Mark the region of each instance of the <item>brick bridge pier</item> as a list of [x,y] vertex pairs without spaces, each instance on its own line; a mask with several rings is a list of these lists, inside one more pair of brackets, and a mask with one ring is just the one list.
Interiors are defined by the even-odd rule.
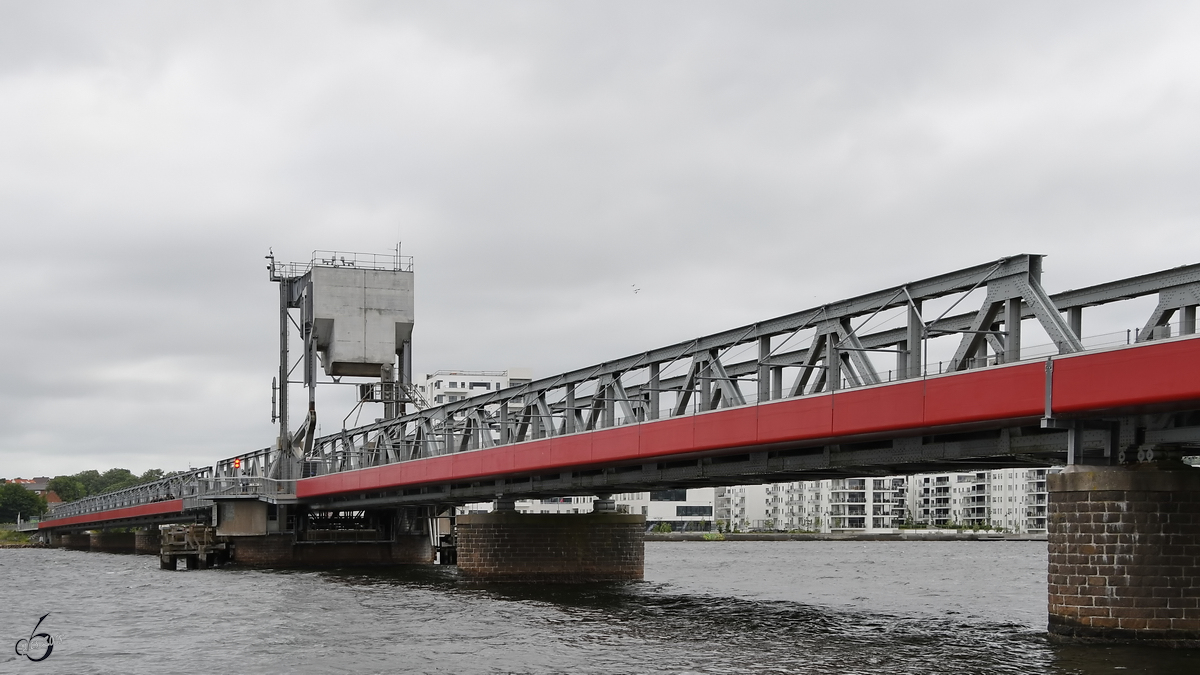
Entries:
[[1200,469],[1164,464],[1131,468],[1074,466],[1063,473],[1050,476],[1048,597],[1049,633],[1053,640],[1068,642],[1126,642],[1190,648],[1200,647]]
[[498,500],[492,513],[457,516],[456,522],[457,540],[457,566],[464,579],[476,581],[539,583],[572,583],[640,580],[644,578],[644,516],[615,513],[615,504],[606,494],[594,501],[594,512],[584,514],[523,514],[515,511],[513,500]]

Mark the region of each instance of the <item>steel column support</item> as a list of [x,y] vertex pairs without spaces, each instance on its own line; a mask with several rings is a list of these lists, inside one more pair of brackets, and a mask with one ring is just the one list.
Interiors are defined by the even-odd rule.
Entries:
[[1020,298],[1009,298],[1005,303],[1005,328],[1006,332],[1004,362],[1011,363],[1019,361],[1021,349],[1021,332],[1022,302]]
[[977,350],[972,367],[977,368],[987,367],[988,363],[988,351],[987,353],[988,343],[986,339],[981,342]]
[[1067,465],[1076,464],[1078,459],[1082,456],[1082,450],[1083,430],[1081,425],[1078,421],[1070,423],[1067,432]]
[[656,362],[649,365],[649,391],[647,392],[649,397],[649,419],[654,420],[659,419],[660,415],[661,387],[660,364]]
[[398,416],[397,389],[394,365],[385,365],[381,367],[380,384],[381,391],[380,392],[384,407],[384,419],[393,419]]
[[602,380],[602,386],[597,388],[597,395],[601,396],[603,400],[603,428],[610,428],[614,427],[616,422],[615,418],[616,410],[615,401],[613,400],[615,396],[612,385],[613,376],[609,376]]
[[767,362],[771,354],[771,340],[770,336],[760,336],[758,340],[758,356],[757,383],[757,391],[758,401],[762,402],[771,400],[770,367]]
[[[499,419],[499,444],[504,445],[512,443],[510,425],[509,401],[501,399],[498,413]],[[573,387],[571,392],[573,396]]]
[[827,336],[826,345],[826,356],[825,360],[826,368],[826,375],[825,379],[829,391],[838,391],[841,387],[841,378],[842,355],[837,348],[837,337],[836,333],[832,333]]
[[922,300],[914,299],[908,307],[906,346],[907,352],[907,371],[903,377],[908,378],[922,377],[923,359],[923,342],[925,335],[925,327],[920,313],[922,306]]
[[[289,358],[289,310],[290,290],[288,281],[282,278],[279,282],[280,298],[280,354],[279,377],[279,435],[277,441],[277,466],[280,472],[278,478],[288,480],[295,478],[291,474],[289,458],[291,454],[289,423],[289,398],[288,394]],[[274,276],[274,267],[271,272]]]
[[712,383],[711,362],[709,358],[699,357],[696,362],[698,370],[699,398],[699,403],[698,410],[702,412],[707,411],[711,409]]
[[[399,365],[398,380],[400,384],[400,391],[407,392],[411,390],[412,380],[412,345],[411,341],[404,341],[399,352]],[[401,402],[398,407],[401,415],[407,413],[407,406],[405,402]],[[399,390],[396,397],[399,398]]]
[[577,410],[576,409],[576,384],[570,384],[565,387],[565,405],[566,407],[564,419],[564,433],[570,434],[576,431]]
[[1082,338],[1082,313],[1083,307],[1072,307],[1067,310],[1069,328],[1077,338]]

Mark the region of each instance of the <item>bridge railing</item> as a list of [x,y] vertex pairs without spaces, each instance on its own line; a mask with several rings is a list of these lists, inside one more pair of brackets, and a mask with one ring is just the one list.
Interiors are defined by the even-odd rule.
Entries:
[[222,477],[204,477],[198,479],[199,486],[198,499],[208,499],[224,497],[255,496],[280,497],[294,495],[295,491],[295,481],[269,478],[261,476],[226,476]]
[[311,260],[306,263],[285,263],[272,261],[272,272],[289,277],[300,277],[316,266],[353,268],[357,269],[413,272],[413,256],[319,250],[313,252]]
[[200,479],[211,475],[213,470],[210,466],[168,476],[158,480],[116,491],[88,497],[75,501],[51,505],[46,520],[58,519],[108,511],[155,502],[195,497],[198,492]]

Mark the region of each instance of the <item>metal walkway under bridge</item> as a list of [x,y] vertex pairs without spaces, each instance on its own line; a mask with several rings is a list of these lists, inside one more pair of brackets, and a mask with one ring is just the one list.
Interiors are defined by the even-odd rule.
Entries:
[[[1200,340],[1194,335],[1200,295],[1200,265],[1191,265],[1050,295],[1040,284],[1042,256],[1018,255],[660,348],[318,438],[302,461],[303,479],[283,481],[274,450],[250,452],[186,474],[55,507],[41,528],[79,529],[185,520],[219,500],[241,497],[326,511],[423,504],[438,507],[493,499],[632,492],[658,489],[1061,463],[1117,463],[1198,454],[1200,435]],[[1140,328],[1109,335],[1086,334],[1085,309],[1153,295],[1158,301]]]

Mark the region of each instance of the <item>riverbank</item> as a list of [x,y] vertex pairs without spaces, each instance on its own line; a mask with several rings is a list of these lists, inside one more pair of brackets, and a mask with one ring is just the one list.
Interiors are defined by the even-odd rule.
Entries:
[[[836,533],[726,533],[722,535],[723,540],[730,541],[1047,541],[1046,534],[1004,534],[980,532],[967,532],[932,530],[905,530],[898,533],[850,533],[846,534]],[[675,533],[646,533],[645,541],[713,541],[705,537],[711,537],[714,533],[692,532],[679,532]]]

